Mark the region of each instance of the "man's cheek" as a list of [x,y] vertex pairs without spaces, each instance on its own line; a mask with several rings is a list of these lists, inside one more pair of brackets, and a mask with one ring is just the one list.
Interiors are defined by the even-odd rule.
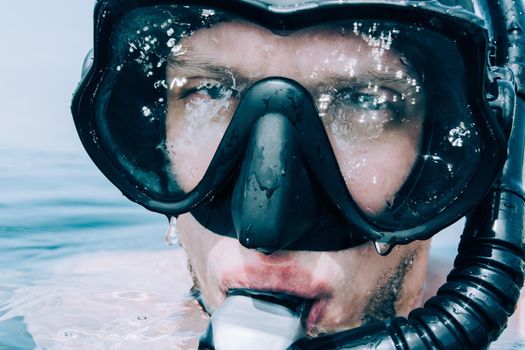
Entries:
[[416,157],[416,152],[413,148],[405,147],[394,147],[389,144],[385,144],[360,154],[354,158],[350,155],[346,155],[339,158],[347,158],[339,163],[348,188],[353,198],[364,212],[370,215],[377,215],[393,202],[395,196],[406,180],[411,170]]
[[189,268],[201,287],[206,287],[207,283],[206,278],[206,272],[208,261],[208,245],[205,236],[196,231],[194,226],[190,220],[188,220],[188,214],[182,214],[177,221],[177,230],[181,244],[187,255],[190,264]]
[[[166,129],[166,148],[171,167],[171,172],[178,184],[184,191],[189,192],[195,188],[203,177],[208,168],[229,123],[229,117],[223,115],[230,114],[234,106],[231,106],[226,112],[219,108],[210,107],[211,111],[206,109],[206,104],[202,102],[202,106],[198,112],[188,112],[184,103],[179,102],[170,104]],[[224,117],[219,120],[209,120],[217,115]]]
[[217,235],[209,231],[203,227],[189,214],[182,214],[177,221],[177,228],[181,243],[187,254],[190,265],[190,269],[200,288],[201,295],[208,311],[211,312],[222,304],[224,300],[224,294],[221,288],[221,281],[224,271],[240,267],[242,262],[239,250],[236,246],[236,241],[230,238]]

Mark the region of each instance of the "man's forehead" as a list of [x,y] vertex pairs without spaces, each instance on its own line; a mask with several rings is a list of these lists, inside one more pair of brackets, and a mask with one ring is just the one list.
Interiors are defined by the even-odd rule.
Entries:
[[340,76],[346,78],[365,75],[378,75],[377,79],[384,79],[404,77],[411,71],[410,66],[401,60],[401,54],[392,48],[393,37],[397,29],[388,29],[376,35],[380,38],[374,41],[369,33],[362,33],[357,23],[349,24],[332,23],[310,27],[283,35],[282,33],[276,34],[252,23],[236,21],[218,23],[212,27],[195,31],[192,35],[181,40],[175,53],[170,56],[170,68],[176,70],[178,74],[188,74],[202,72],[222,74],[221,70],[227,69],[248,77],[267,74],[274,75],[306,74],[314,72],[328,79],[332,76],[335,80]]
[[[195,50],[211,47],[218,48],[227,45],[245,46],[252,47],[262,43],[269,45],[283,46],[296,48],[307,49],[332,48],[325,53],[354,49],[358,52],[366,52],[371,51],[375,48],[390,50],[394,34],[400,33],[398,28],[383,28],[377,23],[363,26],[362,22],[343,23],[333,22],[309,27],[294,31],[275,33],[256,24],[244,21],[219,22],[211,27],[197,30],[188,37],[182,39],[181,42],[184,47]],[[272,49],[270,46],[259,47],[264,50]]]

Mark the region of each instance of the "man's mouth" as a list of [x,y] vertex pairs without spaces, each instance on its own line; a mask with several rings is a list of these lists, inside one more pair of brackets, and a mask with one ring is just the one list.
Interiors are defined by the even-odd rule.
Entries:
[[267,303],[283,306],[289,310],[298,317],[302,319],[308,315],[312,302],[312,300],[301,298],[290,294],[256,290],[246,289],[239,289],[235,288],[228,291],[228,297],[235,296],[240,296],[247,297]]
[[310,271],[301,268],[293,263],[276,264],[270,264],[263,263],[240,267],[237,271],[226,271],[222,277],[220,287],[225,299],[231,289],[243,289],[255,291],[284,294],[293,297],[302,299],[310,305],[309,310],[306,314],[302,316],[307,331],[311,331],[322,318],[327,304],[332,296],[332,291],[328,283],[322,279],[315,279]]

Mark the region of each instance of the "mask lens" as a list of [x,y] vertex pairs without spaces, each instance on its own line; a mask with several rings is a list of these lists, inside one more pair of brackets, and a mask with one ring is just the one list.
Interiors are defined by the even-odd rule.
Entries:
[[238,96],[232,74],[226,70],[218,72],[210,62],[203,62],[188,49],[187,42],[193,33],[211,27],[217,22],[228,20],[227,15],[222,16],[208,9],[170,6],[140,8],[130,13],[123,19],[113,37],[112,57],[102,84],[103,93],[97,96],[99,132],[103,135],[103,143],[118,164],[131,179],[155,198],[169,198],[178,200],[193,190],[202,179],[226,129],[238,102]]
[[230,121],[238,101],[238,93],[232,83],[219,78],[205,77],[186,78],[183,74],[175,72],[176,68],[168,67],[168,82],[170,82],[168,94],[168,107],[166,117],[166,138],[163,147],[169,163],[168,170],[172,175],[177,183],[184,191],[189,192],[199,183],[205,173]]
[[[348,190],[364,215],[378,226],[388,230],[399,230],[414,227],[431,219],[456,200],[479,169],[483,152],[478,127],[470,106],[462,57],[455,44],[446,37],[421,27],[371,21],[355,21],[351,28],[340,25],[339,34],[330,39],[336,49],[326,51],[318,61],[330,63],[330,70],[339,72],[340,76],[347,74],[346,79],[339,79],[316,95],[316,103]],[[325,82],[327,67],[314,67],[310,76],[321,76]],[[352,48],[349,52],[340,48]]]
[[98,130],[104,146],[130,179],[154,197],[177,201],[196,188],[205,175],[215,154],[232,119],[239,103],[250,86],[267,77],[284,77],[297,81],[309,92],[317,109],[348,190],[363,215],[374,225],[393,230],[410,228],[432,218],[455,200],[478,169],[482,150],[478,129],[469,105],[462,56],[453,42],[439,34],[417,26],[382,21],[350,20],[324,23],[292,31],[275,33],[256,24],[221,12],[194,7],[161,6],[137,9],[125,17],[114,34],[111,58],[96,101]]

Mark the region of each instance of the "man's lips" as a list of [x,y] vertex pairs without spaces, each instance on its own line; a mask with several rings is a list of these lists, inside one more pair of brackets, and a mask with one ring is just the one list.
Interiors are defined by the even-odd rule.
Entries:
[[307,316],[305,318],[307,329],[311,330],[322,317],[326,306],[329,300],[332,296],[332,291],[327,280],[323,278],[315,278],[311,271],[302,268],[288,259],[279,259],[278,264],[270,263],[264,258],[254,264],[246,265],[229,271],[225,271],[221,277],[220,286],[224,299],[230,289],[237,288],[265,291],[288,294],[304,299],[313,301],[311,307]]

